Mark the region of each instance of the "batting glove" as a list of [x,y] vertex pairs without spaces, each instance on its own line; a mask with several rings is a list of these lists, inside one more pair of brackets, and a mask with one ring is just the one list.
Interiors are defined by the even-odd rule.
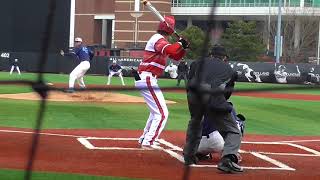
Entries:
[[180,37],[181,38],[177,41],[182,45],[183,49],[185,49],[189,48],[190,44],[191,43],[186,40]]

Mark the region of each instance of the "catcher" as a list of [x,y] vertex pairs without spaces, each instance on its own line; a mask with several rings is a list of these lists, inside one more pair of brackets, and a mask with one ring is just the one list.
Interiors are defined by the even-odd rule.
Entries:
[[[221,153],[223,150],[224,144],[224,140],[222,136],[216,129],[207,116],[204,116],[204,118],[202,124],[202,136],[197,152],[196,156],[197,156],[199,160],[203,160],[212,159],[212,154],[210,153]],[[242,136],[243,137],[245,125],[245,120],[246,118],[241,114],[237,114],[236,111],[231,102],[229,102],[232,106],[233,108],[231,112],[231,116],[232,118],[237,124]],[[241,154],[237,154],[238,158],[239,163],[242,159],[240,155]]]

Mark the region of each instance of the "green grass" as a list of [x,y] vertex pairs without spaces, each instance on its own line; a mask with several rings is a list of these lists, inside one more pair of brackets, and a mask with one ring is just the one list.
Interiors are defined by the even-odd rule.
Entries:
[[271,99],[248,97],[244,98],[235,96],[232,99],[237,109],[238,113],[243,113],[247,117],[246,128],[247,133],[256,134],[263,134],[286,135],[290,135],[294,136],[303,135],[320,135],[320,122],[318,117],[320,116],[320,111],[318,110],[320,106],[320,102],[304,101],[302,106],[302,101],[292,100],[287,100]]
[[[232,99],[238,111],[247,116],[247,133],[262,134],[293,135],[320,135],[320,122],[319,124],[320,111],[316,111],[320,108],[320,102],[271,99],[234,96]],[[43,128],[68,128],[109,129],[142,129],[149,114],[148,110],[145,104],[133,104],[83,103],[47,102]],[[40,104],[36,101],[12,100],[2,99],[0,102],[1,111],[0,118],[0,126],[5,126],[27,128],[33,128],[38,110]],[[173,130],[185,130],[189,119],[189,114],[186,99],[186,94],[182,93],[163,92],[166,99],[175,101],[178,103],[168,105],[170,114],[166,129]],[[266,84],[262,83],[258,84],[248,83],[238,83],[236,89],[253,89],[268,88],[272,89],[280,87],[295,87],[299,85]],[[14,93],[31,91],[29,87],[19,86],[0,86],[0,93]],[[58,74],[45,74],[46,81],[55,83],[68,81],[68,75]],[[1,72],[0,79],[24,79],[33,80],[37,77],[31,73],[25,73],[21,76],[15,75],[10,76],[6,73]],[[106,76],[86,76],[86,80],[87,84],[105,84]],[[176,80],[160,79],[159,83],[161,87],[175,87]],[[302,93],[319,94],[319,92],[312,90],[295,90],[293,91],[285,91],[292,93]],[[139,91],[121,91],[121,93],[140,96]],[[126,83],[130,85],[134,83],[133,78],[126,78]],[[113,82],[120,85],[119,79],[115,77]]]
[[[295,136],[320,135],[320,110],[320,102],[260,98],[235,96],[231,98],[237,109],[238,113],[242,113],[247,117],[246,126],[246,133],[255,134],[288,135]],[[47,102],[43,125],[43,129],[111,129],[143,129],[149,112],[145,104],[87,103],[63,102]],[[35,122],[39,107],[39,101],[33,101],[0,99],[0,126],[27,128],[35,128]],[[178,103],[168,105],[170,115],[166,127],[167,130],[176,130],[185,131],[190,117],[186,100],[186,94],[181,93],[163,92],[166,99],[175,101]],[[72,174],[35,172],[32,179],[39,180],[52,180],[56,179],[67,180],[83,179],[98,180],[127,180],[126,178],[104,177]],[[274,89],[280,87],[301,87],[301,85],[297,85],[238,83],[237,82],[236,89],[256,89],[267,88]],[[0,179],[12,180],[23,179],[24,171],[0,169]],[[32,88],[24,86],[0,85],[0,94],[12,93],[31,92]],[[0,80],[36,80],[36,75],[31,73],[23,73],[22,76],[15,75],[9,76],[8,73],[0,72]],[[58,74],[45,74],[45,78],[46,82],[59,83],[68,83],[68,75]],[[106,84],[106,76],[85,76],[86,84]],[[277,91],[277,93],[320,94],[320,91],[309,88],[302,90],[295,90]],[[177,80],[160,79],[159,83],[161,87],[174,87]],[[140,96],[139,91],[121,91],[121,93]],[[125,78],[126,85],[134,86],[133,78]],[[121,85],[119,78],[115,77],[112,80],[112,84]]]
[[[93,176],[77,174],[71,174],[57,173],[41,172],[37,172],[33,171],[32,176],[32,180],[135,180],[132,178],[110,177],[102,176]],[[21,170],[15,170],[1,169],[0,171],[0,175],[1,179],[6,180],[20,180],[24,179],[25,172]]]

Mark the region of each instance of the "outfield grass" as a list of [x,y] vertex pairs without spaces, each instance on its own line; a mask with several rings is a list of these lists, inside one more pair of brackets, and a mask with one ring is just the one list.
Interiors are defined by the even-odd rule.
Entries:
[[[115,177],[97,176],[93,176],[77,174],[71,174],[57,173],[37,172],[33,172],[32,175],[32,180],[139,180],[137,179],[129,178]],[[20,180],[24,179],[25,172],[21,170],[15,170],[1,169],[0,172],[0,176],[2,180]]]

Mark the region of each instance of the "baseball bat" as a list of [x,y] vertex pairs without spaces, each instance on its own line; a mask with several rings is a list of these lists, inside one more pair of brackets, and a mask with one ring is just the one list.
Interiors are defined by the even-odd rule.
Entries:
[[[160,21],[161,22],[165,22],[169,28],[171,28],[165,20],[164,18],[156,8],[147,0],[143,0],[142,2],[144,6],[145,5]],[[179,39],[180,39],[180,35],[173,29],[171,29],[175,32],[173,34]]]

